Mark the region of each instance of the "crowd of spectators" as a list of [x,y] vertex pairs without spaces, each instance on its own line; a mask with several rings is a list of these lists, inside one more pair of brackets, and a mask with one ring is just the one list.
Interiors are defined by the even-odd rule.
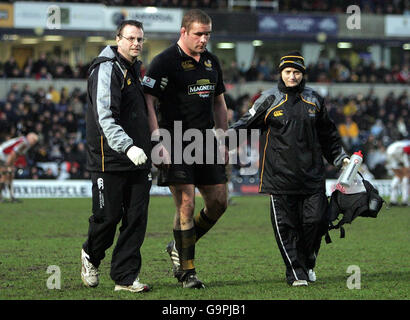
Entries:
[[67,59],[59,58],[56,56],[48,56],[45,52],[41,52],[38,59],[28,58],[24,65],[20,68],[13,56],[3,63],[0,62],[0,78],[33,78],[38,80],[43,79],[85,79],[87,76],[88,64],[78,63],[73,67],[68,63]]
[[[89,179],[89,174],[85,169],[85,125],[86,93],[77,88],[70,92],[65,88],[58,92],[53,86],[33,90],[27,84],[19,86],[13,84],[6,97],[0,97],[0,143],[8,138],[32,131],[39,133],[40,141],[37,146],[28,152],[26,166],[19,168],[16,178],[27,179]],[[365,155],[365,164],[375,179],[387,178],[385,149],[391,142],[405,138],[409,139],[410,125],[409,107],[410,99],[404,86],[403,93],[399,95],[390,94],[380,100],[371,92],[354,95],[342,95],[335,97],[326,97],[326,102],[329,113],[335,122],[341,135],[347,151],[351,153],[361,149]],[[408,54],[401,64],[396,64],[389,68],[383,65],[377,66],[373,62],[359,61],[353,64],[348,60],[338,58],[331,60],[322,55],[316,63],[308,66],[308,81],[320,83],[365,83],[410,84],[410,60]],[[42,53],[38,59],[29,58],[23,67],[19,67],[13,57],[0,64],[0,78],[61,79],[87,79],[88,64],[79,63],[73,67],[65,60]],[[235,61],[228,62],[222,61],[225,82],[230,85],[254,81],[266,81],[273,82],[279,80],[276,66],[267,58],[256,58],[249,68],[238,66]],[[169,7],[227,9],[227,0],[214,1],[206,0],[107,0],[102,2],[108,5],[125,6],[152,6]],[[323,0],[309,1],[279,0],[279,12],[344,12],[346,5],[343,1],[331,1]],[[410,0],[371,1],[362,0],[349,3],[359,5],[363,13],[390,14],[410,14]],[[252,96],[247,94],[236,99],[226,93],[229,121],[233,122],[246,112],[261,92],[257,92]],[[249,176],[241,176],[241,166],[235,166],[232,172],[242,181],[257,182],[257,175]],[[327,174],[329,178],[336,178],[336,171],[329,164]],[[93,1],[70,0],[69,2],[91,2]]]
[[[19,169],[16,178],[37,179],[88,179],[89,175],[85,168],[85,125],[86,93],[77,88],[70,92],[65,88],[58,92],[53,86],[32,90],[27,84],[19,85],[13,84],[6,97],[0,100],[0,142],[8,138],[32,131],[38,132],[41,140],[36,147],[31,149],[27,157],[27,166]],[[341,135],[347,151],[351,153],[361,148],[365,156],[365,162],[371,174],[377,179],[388,178],[388,173],[385,168],[385,149],[391,142],[409,137],[410,127],[410,117],[409,112],[410,98],[407,91],[403,88],[403,93],[398,95],[391,93],[382,99],[378,99],[372,91],[361,94],[326,97],[326,104],[330,115],[335,122]],[[252,96],[247,94],[236,99],[227,92],[226,97],[228,108],[229,122],[234,122],[246,112],[261,92]],[[332,167],[328,166],[328,178],[336,178],[336,172]],[[241,166],[235,166],[233,171],[234,175],[240,175]],[[244,178],[256,181],[257,175]]]
[[[395,64],[390,68],[385,67],[383,63],[377,67],[374,62],[369,62],[359,59],[357,63],[353,64],[347,59],[329,59],[325,57],[320,57],[316,63],[308,66],[308,79],[310,82],[325,83],[376,83],[399,84],[410,84],[410,55],[406,55],[401,65]],[[86,79],[89,63],[84,64],[80,62],[73,67],[64,59],[61,59],[54,56],[47,57],[46,53],[41,53],[38,59],[29,58],[21,69],[12,56],[3,65],[0,61],[0,78],[18,78],[51,79]],[[278,81],[277,66],[273,64],[266,58],[260,58],[256,58],[248,68],[238,65],[235,60],[228,63],[221,59],[224,72],[224,80],[228,83],[234,84],[252,81]],[[145,70],[143,66],[142,73]]]
[[376,14],[410,14],[410,2],[407,0],[355,0],[346,2],[342,0],[320,0],[312,1],[304,0],[300,1],[296,0],[279,0],[279,11],[290,12],[319,12],[342,13],[346,13],[346,8],[351,5],[358,5],[361,9],[361,13]]
[[410,138],[410,97],[407,90],[404,88],[402,93],[394,95],[392,92],[382,99],[378,99],[373,90],[366,93],[354,95],[340,95],[336,97],[328,99],[327,104],[330,115],[337,125],[346,149],[351,153],[361,149],[365,156],[365,164],[376,179],[388,178],[391,173],[387,172],[385,166],[386,156],[385,151],[388,145],[395,141]]
[[[405,53],[402,65],[394,65],[391,69],[384,66],[376,67],[374,63],[356,59],[356,64],[349,60],[338,58],[331,60],[322,54],[315,64],[308,66],[307,78],[310,83],[382,83],[403,85],[403,94],[398,96],[391,94],[379,101],[372,93],[350,96],[326,97],[329,112],[336,123],[348,151],[352,152],[360,148],[365,151],[367,165],[376,178],[385,177],[387,173],[384,168],[384,150],[388,144],[395,140],[409,137],[409,97],[405,90],[410,82],[410,55]],[[70,93],[66,88],[58,92],[53,86],[33,90],[27,85],[21,86],[13,85],[5,98],[0,96],[0,141],[30,131],[38,132],[42,140],[37,147],[30,151],[28,167],[19,170],[17,178],[55,178],[64,179],[71,178],[78,179],[89,178],[85,168],[85,154],[84,150],[85,126],[84,112],[86,107],[85,94],[79,88]],[[28,59],[21,71],[12,57],[0,67],[0,76],[9,78],[52,79],[86,79],[88,65],[78,64],[73,68],[65,61],[42,53],[38,59]],[[221,59],[222,67],[224,71],[224,80],[228,87],[254,81],[277,82],[278,73],[275,65],[271,63],[271,59],[257,56],[249,68],[241,68],[234,60],[228,63]],[[235,99],[227,93],[226,97],[231,121],[238,119],[252,104],[260,92],[252,96],[246,95]],[[56,163],[58,166],[44,167],[43,163]],[[329,169],[329,178],[336,173]]]
[[85,133],[85,93],[78,89],[69,92],[65,88],[58,92],[53,86],[33,90],[26,84],[20,87],[14,83],[6,97],[0,101],[0,141],[33,131],[39,135],[39,143],[33,148],[29,150],[26,159],[27,166],[19,168],[16,178],[39,179],[82,179],[90,177],[85,170],[85,147],[84,143]]
[[[318,59],[316,63],[307,66],[307,77],[309,82],[324,83],[375,83],[398,84],[410,84],[410,55],[404,59],[402,64],[394,64],[391,68],[387,68],[382,62],[377,68],[374,62],[367,62],[361,59],[354,66],[349,60],[337,58],[335,59],[322,58]],[[262,57],[254,60],[248,68],[240,67],[234,60],[229,63],[222,61],[222,65],[224,72],[224,81],[234,84],[252,81],[278,81],[277,65],[272,63],[267,59]]]
[[[320,12],[345,13],[348,5],[359,5],[362,13],[381,14],[410,14],[410,0],[355,0],[347,2],[342,0],[317,0],[313,1],[307,0],[257,0],[265,5],[256,6],[256,10],[272,10],[273,6],[269,6],[269,2],[278,2],[278,12],[290,13],[311,12]],[[129,6],[133,7],[144,6],[151,6],[171,8],[197,8],[221,10],[231,9],[250,10],[251,6],[246,6],[234,4],[233,8],[229,8],[229,0],[104,0],[100,1],[94,0],[64,0],[59,2],[86,3],[101,3],[110,6]],[[2,1],[5,2],[14,2],[14,0]]]

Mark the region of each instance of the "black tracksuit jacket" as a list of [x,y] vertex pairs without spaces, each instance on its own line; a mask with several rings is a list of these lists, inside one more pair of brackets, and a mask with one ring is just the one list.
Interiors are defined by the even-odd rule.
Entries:
[[312,194],[325,190],[325,171],[323,155],[330,164],[338,167],[342,164],[342,160],[348,156],[343,149],[341,139],[333,122],[329,117],[322,97],[312,89],[304,86],[304,81],[295,89],[285,87],[284,82],[280,80],[277,87],[264,91],[248,112],[240,119],[232,125],[230,129],[249,129],[256,128],[261,129],[260,142],[260,181],[259,192],[270,194]]
[[[123,171],[145,169],[151,169],[151,143],[147,108],[139,77],[140,61],[136,62],[132,65],[119,54],[116,46],[107,46],[92,63],[89,70],[90,74],[88,81],[88,108],[86,116],[87,162],[87,169],[94,172]],[[136,167],[126,155],[129,148],[134,145],[142,149],[149,159],[142,165]]]

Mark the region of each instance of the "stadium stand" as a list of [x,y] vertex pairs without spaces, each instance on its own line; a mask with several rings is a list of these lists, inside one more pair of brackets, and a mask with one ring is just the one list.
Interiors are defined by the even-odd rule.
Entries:
[[[7,138],[29,131],[36,131],[40,136],[40,143],[28,153],[25,164],[17,170],[16,179],[89,179],[88,173],[84,170],[85,158],[84,144],[85,134],[85,124],[84,113],[86,107],[84,85],[76,86],[77,83],[85,83],[89,61],[85,63],[78,60],[73,65],[62,55],[57,55],[49,51],[28,58],[23,65],[19,65],[13,55],[5,60],[0,61],[0,77],[7,84],[0,95],[0,142]],[[320,55],[318,60],[308,65],[309,83],[322,84],[356,84],[371,85],[382,84],[391,85],[396,89],[382,94],[367,90],[363,92],[328,94],[326,98],[327,107],[345,141],[346,149],[351,152],[361,149],[366,156],[365,163],[376,180],[390,177],[385,168],[385,147],[393,141],[409,137],[410,124],[408,86],[410,82],[410,51],[403,51],[402,56],[390,66],[386,66],[383,62],[377,65],[367,57],[360,56],[360,51],[352,52],[352,59],[336,54],[331,57],[324,53]],[[240,93],[228,90],[240,87],[249,87],[257,81],[270,84],[277,80],[276,66],[271,62],[276,60],[256,52],[253,61],[248,68],[243,68],[233,59],[220,57],[224,71],[224,76],[228,91],[226,95],[231,123],[239,118],[252,104],[261,92],[258,88],[248,93],[244,90]],[[234,6],[229,8],[235,1],[211,1],[157,0],[147,1],[137,0],[85,1],[63,1],[61,2],[82,3],[102,3],[108,6],[158,6],[166,8],[185,8],[198,7],[222,11],[239,9]],[[344,13],[346,5],[343,1],[305,1],[279,0],[279,13]],[[359,5],[363,13],[369,13],[378,15],[395,14],[405,15],[410,13],[410,1],[372,1],[362,0],[349,3]],[[255,183],[258,179],[257,175],[250,176],[241,174],[242,167],[234,166],[231,176],[239,182]],[[329,165],[328,178],[335,178],[336,172]],[[58,81],[53,86],[53,80],[66,80],[68,85],[57,86]],[[266,7],[260,9],[266,11]]]
[[[85,98],[85,92],[78,89],[69,92],[64,88],[59,92],[51,86],[47,88],[40,88],[34,91],[26,85],[20,87],[13,85],[5,100],[0,103],[0,121],[4,136],[8,135],[13,136],[20,132],[36,131],[41,136],[41,142],[38,147],[29,152],[27,167],[19,171],[17,178],[50,178],[49,172],[41,169],[41,163],[56,162],[55,171],[59,168],[63,177],[75,179],[88,177],[88,173],[84,169],[84,149],[85,127],[84,111],[86,107]],[[338,127],[342,137],[347,137],[348,131],[346,127],[349,122],[355,124],[354,139],[346,139],[346,148],[351,152],[360,149],[364,150],[367,165],[376,178],[386,178],[387,172],[383,169],[384,159],[381,155],[388,144],[392,142],[409,136],[409,95],[404,89],[402,94],[396,95],[392,93],[380,99],[371,94],[341,95],[334,97],[326,97],[329,112]],[[246,94],[235,99],[228,92],[227,97],[231,123],[239,118],[252,104],[258,95],[257,91],[253,96]],[[334,178],[335,172],[329,171],[329,177]],[[258,177],[249,177],[255,179]]]
[[[83,3],[95,3],[104,4],[108,6],[121,6],[144,7],[149,6],[169,8],[196,8],[226,10],[231,5],[231,9],[240,8],[241,10],[250,8],[250,4],[250,0],[240,1],[242,5],[237,5],[238,1],[220,0],[105,0],[101,1],[71,0],[63,0],[58,2]],[[317,0],[313,1],[303,0],[260,0],[259,2],[265,3],[278,2],[279,12],[289,12],[293,13],[308,12],[323,12],[338,13],[345,12],[346,2],[341,0]],[[406,0],[354,0],[349,2],[349,5],[356,5],[360,6],[363,13],[382,14],[403,14],[410,13],[410,3]],[[256,8],[261,10],[265,10],[271,6],[262,5]],[[16,2],[13,0],[6,0],[1,2],[9,3]],[[249,6],[243,6],[243,2],[248,2]]]
[[[310,82],[329,83],[335,82],[344,83],[387,83],[410,84],[410,55],[407,55],[405,59],[400,65],[396,64],[389,69],[382,64],[377,68],[373,62],[367,63],[361,59],[353,66],[349,60],[337,58],[338,59],[330,59],[326,57],[322,57],[316,64],[312,64],[308,66]],[[4,64],[0,64],[0,78],[23,78],[46,79],[86,79],[89,62],[85,64],[79,63],[72,67],[68,62],[56,56],[47,56],[43,53],[37,61],[29,58],[21,69],[12,55]],[[277,77],[276,66],[274,66],[265,58],[261,58],[255,57],[254,63],[247,69],[242,69],[233,60],[229,65],[223,61],[223,67],[226,82],[231,83],[254,81],[276,81]]]

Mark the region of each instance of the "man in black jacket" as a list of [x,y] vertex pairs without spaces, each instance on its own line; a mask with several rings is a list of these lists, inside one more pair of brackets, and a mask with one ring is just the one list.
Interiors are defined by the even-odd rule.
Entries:
[[106,251],[113,243],[117,225],[122,219],[119,236],[112,255],[111,270],[110,274],[115,283],[115,291],[124,290],[135,292],[149,291],[149,286],[139,282],[139,274],[141,267],[141,259],[140,248],[145,237],[151,181],[151,161],[148,157],[151,153],[151,145],[146,104],[139,78],[140,61],[136,58],[141,54],[144,33],[142,23],[132,20],[126,20],[118,26],[116,40],[118,46],[107,46],[93,62],[89,70],[88,89],[88,108],[86,116],[87,168],[91,173],[92,187],[92,215],[89,220],[88,238],[83,245],[81,257],[82,263],[82,280],[87,287],[95,287],[99,284],[98,267]]
[[333,122],[329,117],[322,97],[316,92],[305,86],[304,75],[306,71],[303,58],[299,52],[291,52],[280,59],[279,67],[280,79],[277,87],[265,91],[248,112],[231,127],[232,129],[251,128],[261,128],[260,145],[260,181],[259,192],[270,194],[271,202],[271,218],[276,240],[286,266],[286,281],[293,286],[305,286],[310,281],[316,281],[314,269],[322,237],[328,226],[326,215],[328,203],[325,191],[325,171],[323,155],[329,163],[339,167],[349,158],[343,149],[341,139]]

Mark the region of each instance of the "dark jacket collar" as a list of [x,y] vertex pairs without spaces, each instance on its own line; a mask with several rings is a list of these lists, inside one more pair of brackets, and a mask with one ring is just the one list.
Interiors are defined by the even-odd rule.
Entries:
[[302,93],[305,87],[305,83],[306,83],[305,79],[303,78],[299,85],[294,87],[286,87],[281,77],[280,78],[278,82],[278,89],[282,92],[290,95],[294,95]]
[[[182,49],[178,44],[179,43],[175,43],[175,47],[178,54],[181,58],[187,58],[194,59],[194,58],[185,53]],[[208,51],[206,48],[200,55],[200,59],[202,59],[208,52]]]
[[122,67],[132,72],[132,73],[136,73],[133,75],[137,78],[139,77],[141,65],[142,63],[141,61],[136,59],[133,63],[128,60],[117,51],[118,47],[116,46],[112,46],[112,48],[117,59]]
[[139,77],[140,69],[142,62],[138,60],[132,63],[123,57],[118,51],[118,46],[106,46],[103,50],[98,57],[93,60],[89,69],[89,73],[99,64],[106,61],[110,61],[117,60],[119,63],[122,69],[130,70],[131,72],[135,74],[135,77]]

